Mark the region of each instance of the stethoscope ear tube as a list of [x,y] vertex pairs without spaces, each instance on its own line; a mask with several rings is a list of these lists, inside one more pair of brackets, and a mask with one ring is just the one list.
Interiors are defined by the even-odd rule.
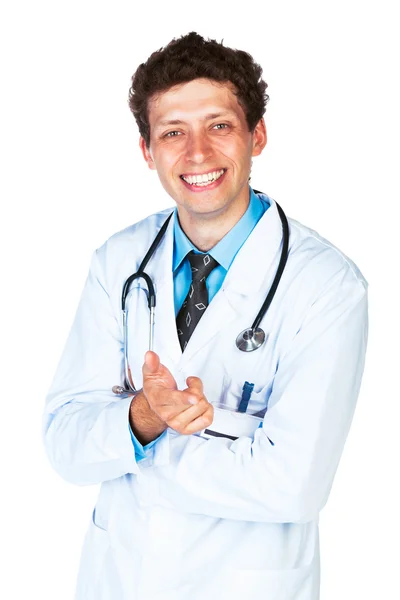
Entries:
[[121,298],[121,304],[123,319],[124,345],[124,361],[125,379],[124,386],[113,386],[112,390],[114,394],[121,396],[125,394],[137,394],[141,390],[136,390],[131,378],[128,360],[128,335],[126,302],[130,287],[134,280],[141,278],[145,280],[147,287],[147,291],[148,307],[150,312],[149,335],[149,349],[153,350],[154,330],[154,314],[156,303],[156,297],[154,285],[150,277],[144,270],[149,260],[155,251],[165,233],[168,224],[173,214],[173,211],[163,224],[139,267],[138,271],[130,276],[124,283]]
[[143,278],[146,282],[148,291],[148,308],[150,309],[155,307],[156,303],[156,298],[154,286],[152,281],[149,275],[141,271],[138,271],[127,279],[124,285],[122,294],[121,303],[121,307],[124,314],[125,312],[126,301],[129,291],[130,287],[132,283],[135,279]]
[[253,331],[257,330],[272,301],[281,278],[288,258],[289,238],[289,225],[285,214],[281,207],[276,203],[277,208],[282,224],[283,235],[282,240],[282,250],[279,265],[273,282],[265,300],[251,327]]
[[125,281],[122,292],[121,301],[121,307],[122,311],[125,311],[126,301],[127,295],[128,295],[131,283],[136,279],[141,278],[145,279],[148,289],[148,304],[149,310],[152,306],[154,308],[156,304],[156,299],[154,287],[151,279],[144,271],[148,262],[155,251],[165,233],[166,229],[171,218],[174,213],[172,212],[163,224],[145,256],[141,263],[137,272],[133,274]]
[[143,272],[146,267],[148,262],[154,253],[161,240],[162,239],[167,228],[169,222],[175,211],[173,211],[166,220],[163,224],[145,256],[140,265],[138,272]]

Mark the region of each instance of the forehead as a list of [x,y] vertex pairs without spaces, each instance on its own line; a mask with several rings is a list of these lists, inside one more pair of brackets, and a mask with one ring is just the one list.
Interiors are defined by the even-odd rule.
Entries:
[[196,79],[187,83],[177,85],[164,92],[157,94],[150,98],[148,105],[148,114],[150,125],[154,127],[166,120],[189,120],[203,117],[207,114],[229,112],[244,119],[244,113],[234,93],[234,85],[229,82],[218,83],[207,79]]

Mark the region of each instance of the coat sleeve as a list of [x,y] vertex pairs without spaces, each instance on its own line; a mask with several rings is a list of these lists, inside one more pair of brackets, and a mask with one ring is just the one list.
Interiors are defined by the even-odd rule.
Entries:
[[43,433],[46,452],[53,468],[66,480],[79,485],[94,484],[119,477],[127,473],[137,473],[139,469],[136,461],[129,428],[129,410],[131,398],[120,398],[112,393],[112,386],[121,382],[123,363],[123,343],[121,327],[114,315],[102,271],[98,250],[93,256],[89,273],[77,311],[73,325],[46,401],[43,423]]
[[359,392],[364,365],[367,340],[367,284],[355,277],[349,268],[346,273],[340,272],[320,294],[309,310],[297,333],[279,361],[266,414],[261,427],[257,429],[253,437],[240,437],[234,441],[221,438],[205,439],[195,435],[187,436],[174,435],[171,429],[155,448],[153,460],[143,461],[147,477],[157,480],[158,504],[188,513],[194,513],[229,519],[272,522],[306,522],[315,518],[327,500],[350,426]]

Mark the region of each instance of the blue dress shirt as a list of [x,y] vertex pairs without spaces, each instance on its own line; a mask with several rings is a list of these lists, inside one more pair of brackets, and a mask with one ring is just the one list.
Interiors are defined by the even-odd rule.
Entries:
[[[262,216],[269,207],[269,202],[259,199],[250,186],[250,200],[246,212],[230,231],[208,252],[219,264],[210,274],[206,280],[210,303],[220,288],[229,269],[236,255]],[[192,277],[190,265],[186,256],[192,250],[196,253],[202,253],[191,242],[184,233],[175,213],[173,260],[172,268],[174,281],[175,317],[188,293]],[[155,440],[143,447],[130,429],[131,436],[135,451],[136,462],[146,457],[146,450],[150,449],[166,432],[165,431]]]

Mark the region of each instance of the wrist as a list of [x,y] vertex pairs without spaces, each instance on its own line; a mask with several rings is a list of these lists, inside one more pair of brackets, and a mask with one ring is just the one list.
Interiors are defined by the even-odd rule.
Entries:
[[151,408],[143,392],[141,391],[132,399],[129,412],[129,418],[130,426],[134,435],[143,446],[154,440],[162,434],[168,426],[165,422],[161,420],[155,412]]

